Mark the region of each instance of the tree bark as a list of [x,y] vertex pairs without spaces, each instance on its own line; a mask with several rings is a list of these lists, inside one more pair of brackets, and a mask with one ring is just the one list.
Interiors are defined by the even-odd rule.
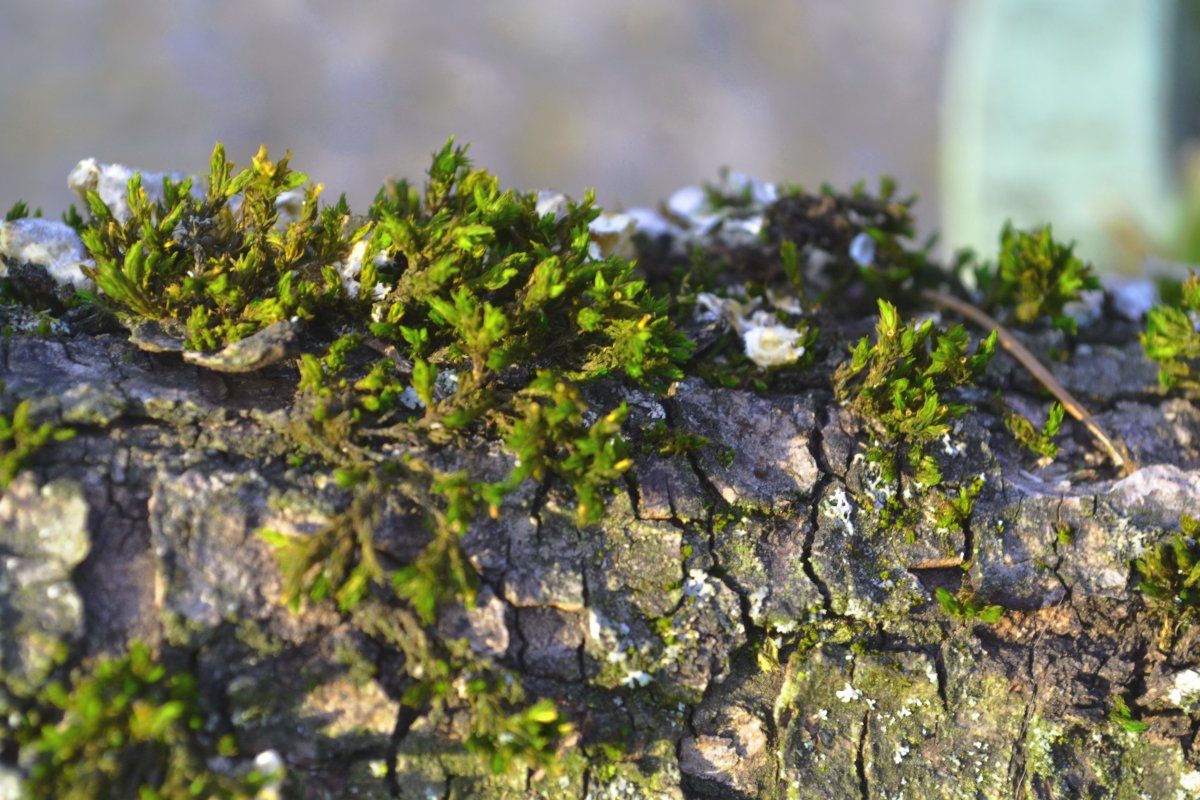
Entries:
[[[936,447],[950,485],[984,477],[984,488],[962,533],[925,525],[910,540],[888,529],[875,507],[882,489],[864,459],[858,423],[822,387],[763,396],[683,380],[663,399],[615,384],[589,388],[600,409],[627,400],[632,430],[659,420],[711,443],[670,457],[645,446],[599,524],[581,528],[562,487],[527,485],[508,497],[497,519],[475,523],[461,541],[482,582],[473,609],[443,609],[438,630],[449,641],[462,636],[475,655],[516,671],[529,698],[550,697],[576,728],[554,769],[493,773],[462,744],[468,721],[403,704],[405,653],[356,617],[319,602],[286,608],[278,564],[260,528],[310,536],[346,507],[347,496],[316,462],[299,463],[285,429],[297,376],[290,362],[238,376],[213,373],[172,353],[143,353],[122,334],[10,335],[0,342],[4,411],[30,398],[37,418],[76,428],[76,438],[46,446],[0,498],[0,609],[6,624],[0,661],[6,694],[28,694],[54,671],[53,645],[66,645],[73,659],[125,651],[132,639],[187,650],[202,693],[245,755],[275,749],[288,767],[287,797],[736,798],[1177,797],[1200,782],[1195,704],[1200,701],[1197,631],[1165,627],[1139,592],[1134,560],[1178,530],[1181,514],[1200,508],[1200,412],[1187,400],[1162,396],[1130,326],[1052,366],[1054,372],[1130,450],[1142,468],[1124,480],[1109,477],[1082,427],[1068,423],[1058,462],[1040,471],[987,411],[974,410]],[[391,564],[409,563],[429,538],[417,510],[389,497],[376,526],[376,547]],[[474,446],[425,454],[450,468],[503,476],[509,458],[481,440]],[[933,598],[939,586],[1005,609],[995,624],[948,616]],[[996,356],[989,378],[1027,408],[1045,406],[1008,357]],[[1149,728],[1139,736],[1112,720],[1117,697]],[[8,758],[5,781],[20,773],[19,759]],[[23,310],[5,306],[0,317],[15,322]],[[844,357],[831,351],[817,373]],[[988,389],[971,398],[985,408]]]

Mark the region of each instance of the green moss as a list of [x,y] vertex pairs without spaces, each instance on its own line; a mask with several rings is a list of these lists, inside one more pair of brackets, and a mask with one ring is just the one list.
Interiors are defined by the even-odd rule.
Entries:
[[1200,311],[1200,280],[1193,274],[1184,282],[1179,306],[1163,305],[1150,310],[1147,316],[1146,328],[1140,337],[1146,356],[1160,365],[1159,380],[1164,387],[1178,387],[1190,390],[1200,387],[1200,380],[1195,373],[1194,369],[1200,356],[1200,333],[1196,329],[1194,318]]
[[129,220],[118,221],[94,191],[87,195],[90,217],[80,234],[97,266],[84,269],[100,291],[100,298],[127,319],[154,319],[181,338],[190,350],[214,350],[288,318],[310,319],[343,296],[334,265],[366,230],[349,230],[349,217],[343,201],[318,213],[319,186],[307,186],[298,218],[281,225],[277,205],[281,195],[307,184],[307,175],[290,170],[287,157],[273,163],[263,147],[252,161],[252,166],[235,173],[219,143],[211,156],[208,191],[202,198],[192,195],[190,178],[179,183],[164,178],[162,200],[150,201],[138,174],[128,184]]
[[945,613],[954,618],[969,623],[975,620],[990,624],[1000,621],[1005,609],[998,605],[989,605],[972,596],[963,594],[955,595],[944,588],[937,588],[935,595],[938,603]]
[[[731,335],[692,364],[693,345],[679,329],[699,289],[715,290],[714,267],[698,258],[671,298],[650,289],[627,260],[598,253],[587,226],[599,213],[590,196],[556,214],[539,214],[536,195],[505,190],[451,141],[434,154],[426,185],[389,184],[362,217],[343,202],[319,206],[320,186],[261,150],[248,168],[236,172],[220,145],[213,151],[206,193],[193,197],[189,183],[165,182],[163,201],[150,201],[137,177],[127,187],[131,220],[119,223],[93,193],[87,221],[73,217],[96,264],[97,303],[132,328],[149,319],[190,351],[213,352],[284,321],[299,328],[294,404],[277,424],[290,466],[331,476],[326,528],[304,537],[262,531],[279,558],[287,602],[334,604],[353,628],[404,654],[401,702],[427,721],[419,736],[440,737],[436,759],[478,782],[453,783],[452,791],[524,792],[522,768],[554,774],[573,730],[551,701],[529,695],[516,676],[439,633],[438,619],[450,605],[471,606],[479,578],[459,539],[532,481],[549,493],[570,490],[581,529],[599,520],[632,463],[626,437],[629,408],[588,385],[606,377],[660,393],[688,367],[719,382],[765,391],[791,388],[801,369],[758,370]],[[983,483],[941,489],[941,465],[928,451],[967,410],[952,393],[979,380],[995,348],[994,334],[974,348],[963,328],[901,322],[897,306],[948,279],[922,252],[904,247],[913,230],[908,206],[885,184],[880,197],[789,194],[769,215],[783,274],[797,298],[837,311],[850,282],[880,300],[876,342],[863,338],[835,376],[836,395],[861,417],[871,435],[869,457],[891,489],[886,501],[863,510],[866,548],[878,531],[913,531],[923,522],[962,532]],[[1062,305],[1095,283],[1088,269],[1045,231],[1021,233],[1005,229],[998,268],[983,274],[987,305],[1023,323],[1049,317],[1066,327]],[[780,653],[789,653],[783,705],[796,701],[800,662],[823,643],[847,645],[860,656],[882,624],[906,635],[917,628],[900,617],[926,597],[910,587],[896,587],[867,609],[845,586],[829,585],[832,606],[870,618],[825,620],[818,608],[801,624],[771,619],[780,637],[748,643],[765,672],[780,671]],[[141,651],[60,693],[64,721],[81,698],[122,676],[128,694],[170,707],[149,750],[169,760],[210,744],[193,736],[194,686],[156,673]],[[817,203],[855,224],[833,226],[841,237],[865,237],[875,246],[869,264],[836,252],[824,296],[812,291],[794,235]],[[676,644],[675,618],[656,610],[650,622],[660,639],[619,663],[604,661],[592,683],[617,688],[637,673],[664,672],[656,695],[695,704],[701,693],[671,686],[657,647]],[[425,515],[430,544],[406,564],[379,557],[373,538],[389,496]],[[1146,333],[1147,349],[1174,379],[1189,375],[1191,318],[1163,314]],[[753,542],[735,536],[727,525],[747,515],[736,507],[713,517],[716,553],[729,575],[762,577]],[[662,456],[689,455],[710,443],[658,424],[633,439]],[[675,574],[643,574],[647,588],[627,587],[637,606],[680,594],[679,558],[648,560]],[[501,465],[486,475],[446,467],[446,452],[467,443],[489,445]],[[1145,559],[1146,587],[1177,599],[1179,580],[1158,551]],[[13,417],[8,458],[18,464],[50,436]],[[1058,406],[1042,431],[1015,422],[1017,438],[1047,457],[1062,414]],[[615,755],[592,776],[678,784],[667,768],[648,779]],[[989,621],[995,610],[969,597],[938,597],[952,615]],[[244,644],[264,654],[281,646],[255,627],[237,631]],[[782,318],[803,328],[804,368],[816,358],[817,326]],[[913,688],[879,672],[877,694],[899,698]],[[303,197],[294,220],[281,220],[280,197],[298,189]],[[875,560],[863,581],[890,584],[894,565]],[[373,667],[354,652],[342,653],[355,678],[365,681]],[[197,409],[172,406],[148,410],[165,418],[199,420]],[[710,197],[714,205],[745,207],[751,197]],[[745,296],[767,298],[767,286],[748,284]],[[664,743],[663,762],[674,769],[674,752]],[[941,624],[913,639],[941,636]],[[125,718],[96,724],[129,728]]]
[[885,479],[894,481],[900,463],[906,463],[918,481],[930,487],[940,482],[941,473],[934,459],[924,453],[924,446],[950,432],[950,423],[968,410],[967,406],[948,401],[943,397],[954,388],[972,385],[982,374],[996,348],[995,331],[969,355],[970,338],[958,324],[943,332],[934,329],[932,321],[910,325],[903,324],[894,305],[880,300],[876,340],[873,346],[865,336],[852,351],[852,358],[837,369],[834,378],[836,396],[862,417],[876,440],[867,457],[883,465]]
[[217,738],[205,733],[206,711],[190,674],[170,671],[154,659],[146,645],[135,642],[125,657],[99,660],[87,670],[76,670],[67,684],[51,683],[45,689],[38,706],[26,714],[19,732],[23,763],[28,764],[27,788],[31,796],[64,798],[129,797],[175,799],[195,797],[226,798],[252,798],[267,783],[276,782],[281,776],[247,772],[240,776],[212,771],[208,761],[216,756],[236,755],[231,738]]
[[1152,613],[1160,619],[1162,624],[1161,640],[1169,647],[1175,636],[1187,628],[1200,612],[1200,541],[1200,521],[1184,513],[1181,519],[1181,530],[1168,541],[1148,549],[1144,556],[1135,561],[1134,566],[1140,576],[1138,585]]
[[[18,403],[10,416],[0,413],[0,493],[4,490],[32,455],[51,441],[62,441],[69,440],[75,435],[75,431],[69,428],[59,428],[48,422],[36,426],[31,417],[31,401],[25,400]],[[0,393],[4,390],[0,381]]]
[[[925,448],[950,432],[952,422],[966,413],[969,407],[946,399],[956,389],[972,385],[985,371],[997,345],[995,331],[970,353],[970,337],[959,324],[944,331],[935,329],[931,320],[918,324],[903,324],[895,307],[881,299],[875,344],[863,337],[853,349],[851,360],[840,365],[834,373],[835,395],[862,419],[871,437],[866,460],[880,469],[882,503],[877,503],[883,527],[900,529],[911,540],[923,513],[932,508],[939,528],[961,530],[983,485],[979,480],[960,488],[956,497],[933,489],[943,481],[939,463]],[[931,503],[912,503],[909,495],[933,498]]]
[[1020,414],[1014,412],[1007,414],[1004,421],[1006,427],[1018,442],[1024,445],[1033,453],[1051,461],[1058,454],[1058,447],[1053,443],[1053,439],[1058,433],[1064,418],[1065,410],[1061,403],[1055,402],[1051,406],[1044,426],[1039,430],[1030,421]]
[[1053,239],[1051,226],[1028,231],[1017,230],[1010,224],[1006,224],[1000,236],[1000,250],[997,265],[986,265],[976,270],[976,281],[984,295],[983,306],[988,310],[1009,309],[1016,324],[1026,325],[1042,318],[1049,318],[1056,327],[1075,333],[1076,321],[1063,312],[1065,304],[1079,299],[1081,291],[1100,288],[1100,284],[1089,266],[1073,255],[1074,244],[1063,244]]

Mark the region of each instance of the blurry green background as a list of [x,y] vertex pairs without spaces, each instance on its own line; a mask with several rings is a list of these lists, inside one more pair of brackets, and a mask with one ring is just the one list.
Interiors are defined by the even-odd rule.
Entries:
[[942,229],[946,244],[990,251],[1005,217],[1026,225],[1050,220],[1102,269],[1133,269],[1148,251],[1179,258],[1178,199],[1185,189],[1184,142],[1191,131],[1190,43],[1177,0],[809,0],[805,2],[717,2],[713,0],[534,0],[417,2],[284,0],[115,0],[6,0],[0,6],[0,206],[22,198],[54,217],[74,199],[65,188],[66,173],[83,156],[154,170],[201,171],[216,139],[244,164],[262,142],[276,155],[291,148],[295,165],[361,210],[387,176],[420,177],[432,152],[450,133],[472,144],[472,156],[508,184],[526,189],[553,187],[578,197],[592,186],[606,208],[656,204],[680,186],[711,180],[723,164],[766,179],[843,186],[889,173],[922,198],[916,210],[925,232]]

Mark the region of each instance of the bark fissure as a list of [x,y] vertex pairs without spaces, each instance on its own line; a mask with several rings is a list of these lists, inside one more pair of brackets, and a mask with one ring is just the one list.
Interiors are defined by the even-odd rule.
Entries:
[[862,800],[870,800],[870,794],[866,764],[866,752],[868,741],[871,713],[868,709],[863,715],[861,723],[861,732],[857,746],[855,762],[855,767],[858,784]]

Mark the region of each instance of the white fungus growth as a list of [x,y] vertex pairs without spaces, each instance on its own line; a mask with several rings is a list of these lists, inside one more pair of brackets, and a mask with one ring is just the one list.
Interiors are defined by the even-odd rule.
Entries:
[[68,175],[68,186],[86,204],[87,191],[95,191],[117,221],[123,223],[132,216],[128,204],[128,181],[140,172],[142,188],[150,201],[161,201],[163,197],[163,179],[168,178],[177,183],[183,181],[185,177],[181,172],[151,172],[135,169],[119,164],[100,164],[93,157],[80,161]]
[[843,689],[836,692],[835,695],[841,702],[848,703],[860,699],[862,695],[861,691],[857,690],[851,684],[846,683]]
[[625,675],[621,682],[625,687],[645,687],[651,680],[651,676],[647,673],[641,670],[632,670]]
[[876,252],[876,245],[875,240],[865,233],[858,233],[851,242],[849,248],[849,254],[851,259],[861,267],[869,267],[874,263]]
[[[792,327],[780,324],[775,313],[759,308],[760,298],[741,300],[734,297],[721,297],[708,292],[697,294],[695,313],[698,320],[704,322],[722,321],[741,334],[746,355],[761,369],[793,363],[805,354],[805,346],[798,343],[802,334]],[[771,294],[768,299],[774,306],[788,313],[800,313],[799,301],[793,297]],[[735,293],[739,287],[731,287],[731,293]]]
[[[42,266],[56,283],[82,288],[91,287],[91,281],[81,270],[82,266],[94,267],[94,261],[88,258],[82,242],[75,230],[65,223],[38,218],[26,218],[0,223],[0,254],[9,264],[30,263]],[[7,267],[0,262],[0,276],[7,274]]]
[[629,259],[636,257],[636,250],[632,240],[632,236],[637,226],[637,220],[629,214],[603,212],[588,224],[592,240],[589,244],[589,254],[596,260],[613,256]]
[[1189,668],[1176,673],[1174,677],[1173,686],[1168,692],[1168,698],[1173,705],[1182,708],[1193,706],[1200,697],[1200,673]]
[[761,368],[786,365],[794,362],[805,354],[805,346],[796,344],[802,335],[792,328],[776,324],[767,326],[751,327],[743,333],[743,338],[746,355]]
[[685,582],[683,587],[685,596],[694,598],[698,600],[706,600],[715,596],[715,590],[711,584],[706,573],[699,569],[693,568],[689,570],[689,576]]

